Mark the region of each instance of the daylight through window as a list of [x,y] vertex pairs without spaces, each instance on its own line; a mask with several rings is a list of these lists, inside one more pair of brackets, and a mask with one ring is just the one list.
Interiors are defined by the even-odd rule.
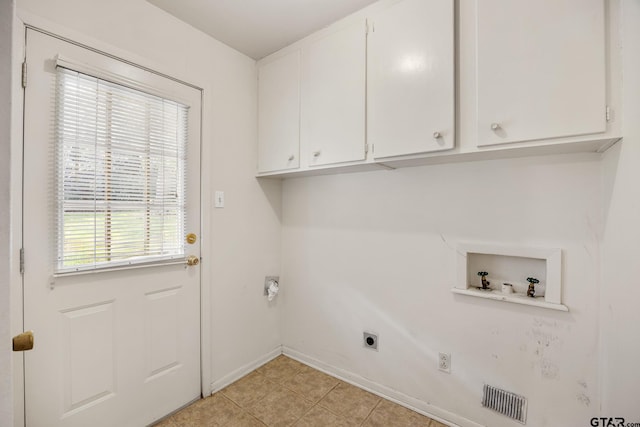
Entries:
[[184,257],[185,203],[185,171],[188,107],[179,103],[74,71],[58,67],[56,136],[57,228],[57,249],[56,272],[60,273],[170,260]]

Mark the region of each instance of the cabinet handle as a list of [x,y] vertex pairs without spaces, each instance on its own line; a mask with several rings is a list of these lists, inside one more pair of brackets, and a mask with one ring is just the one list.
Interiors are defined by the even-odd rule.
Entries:
[[491,125],[491,129],[495,131],[501,128],[500,124],[498,123],[492,123]]
[[433,133],[433,137],[434,139],[438,139],[442,137],[441,133],[437,131]]
[[295,157],[294,155],[290,155],[288,158],[288,161],[293,161]]
[[318,150],[316,151],[315,151],[311,154],[313,154],[313,157],[319,157],[321,153],[321,152],[322,151]]

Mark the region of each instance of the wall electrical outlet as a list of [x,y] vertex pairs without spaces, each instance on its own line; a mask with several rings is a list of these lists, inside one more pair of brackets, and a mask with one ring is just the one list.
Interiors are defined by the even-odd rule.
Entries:
[[378,338],[377,334],[375,334],[368,332],[363,332],[363,338],[364,346],[365,348],[369,348],[377,351],[378,349]]
[[438,368],[439,370],[444,372],[449,373],[451,372],[451,355],[447,353],[439,353],[438,362]]

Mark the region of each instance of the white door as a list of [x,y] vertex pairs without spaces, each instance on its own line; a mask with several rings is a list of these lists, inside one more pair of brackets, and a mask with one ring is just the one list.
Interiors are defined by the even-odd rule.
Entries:
[[455,71],[454,42],[454,2],[450,0],[403,0],[382,11],[372,18],[367,48],[368,52],[367,100],[368,106],[367,135],[369,143],[373,145],[373,154],[376,159],[453,149],[455,142]]
[[297,50],[275,59],[267,63],[260,64],[258,72],[258,172],[263,173],[300,168],[300,160],[300,52]]
[[366,23],[364,19],[329,34],[305,47],[302,52],[301,107],[301,145],[305,150],[309,166],[314,166],[365,160],[365,147]]
[[481,146],[600,133],[606,131],[605,4],[602,0],[538,0],[534,1],[484,0],[477,2],[477,106],[478,118],[477,141]]
[[[24,324],[35,333],[35,348],[25,354],[26,423],[28,427],[85,426],[144,426],[200,397],[200,266],[186,266],[184,257],[201,254],[199,239],[193,244],[182,243],[186,236],[179,236],[178,248],[170,255],[145,255],[115,262],[121,254],[115,252],[119,239],[125,242],[118,250],[126,251],[135,246],[138,232],[144,235],[146,252],[153,235],[170,242],[179,220],[187,233],[200,234],[200,91],[174,81],[33,30],[27,30],[28,83],[25,92],[24,175]],[[96,134],[71,135],[85,154],[88,139],[108,138],[112,152],[86,155],[104,162],[88,175],[107,174],[110,200],[96,200],[93,220],[83,229],[72,204],[86,207],[87,198],[71,196],[59,189],[71,178],[67,167],[81,169],[86,167],[72,159],[60,166],[59,150],[61,135],[76,125],[61,122],[61,96],[61,68],[108,87],[108,96],[109,132],[96,123]],[[142,176],[149,188],[159,182],[155,167],[159,157],[145,157],[145,152],[119,153],[119,132],[141,132],[141,144],[145,144],[144,129],[153,127],[154,113],[141,126],[138,113],[123,116],[114,105],[130,102],[118,99],[122,87],[125,95],[136,97],[155,96],[170,108],[182,108],[188,119],[181,134],[187,161],[179,169],[186,171],[178,181],[185,182],[185,208],[171,217],[164,211],[159,215],[151,199],[163,197],[135,185],[135,178]],[[92,251],[86,244],[80,249],[71,247],[74,240],[85,238],[83,233],[93,234],[93,253],[109,251],[108,260],[95,258],[93,266],[74,267],[74,260],[65,265],[59,260],[73,252]],[[81,105],[74,120],[88,122],[94,120],[90,106]],[[140,213],[133,213],[140,193],[150,205]],[[162,180],[171,189],[171,170],[163,163]],[[143,215],[139,228],[123,228],[122,222],[135,223],[138,214]],[[146,151],[153,154],[158,148],[150,136]],[[102,184],[91,184],[95,193],[108,190],[96,189]],[[118,180],[129,182],[127,191]],[[131,168],[117,175],[115,169]],[[104,226],[105,216],[109,217],[108,227]],[[158,235],[158,224],[165,228]]]

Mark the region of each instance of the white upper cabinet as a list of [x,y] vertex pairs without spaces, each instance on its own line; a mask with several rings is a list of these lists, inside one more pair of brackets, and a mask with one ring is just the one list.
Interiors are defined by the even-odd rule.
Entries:
[[455,89],[454,26],[454,0],[403,0],[373,16],[368,41],[368,116],[367,125],[369,142],[372,146],[375,159],[452,149],[455,143]]
[[261,173],[294,169],[299,168],[300,161],[300,52],[297,50],[260,65],[258,72],[259,83],[258,98],[258,172]]
[[478,0],[477,5],[477,82],[478,146],[602,133],[606,131],[605,106],[605,5],[603,0]]
[[603,152],[621,138],[619,112],[622,90],[616,1],[591,0],[381,0],[258,61],[259,85],[258,176],[310,175],[468,160],[577,152]]
[[332,32],[302,48],[301,113],[301,144],[303,153],[309,166],[315,166],[347,162],[360,161],[365,160],[365,101],[366,79],[366,22],[363,18],[350,25]]

